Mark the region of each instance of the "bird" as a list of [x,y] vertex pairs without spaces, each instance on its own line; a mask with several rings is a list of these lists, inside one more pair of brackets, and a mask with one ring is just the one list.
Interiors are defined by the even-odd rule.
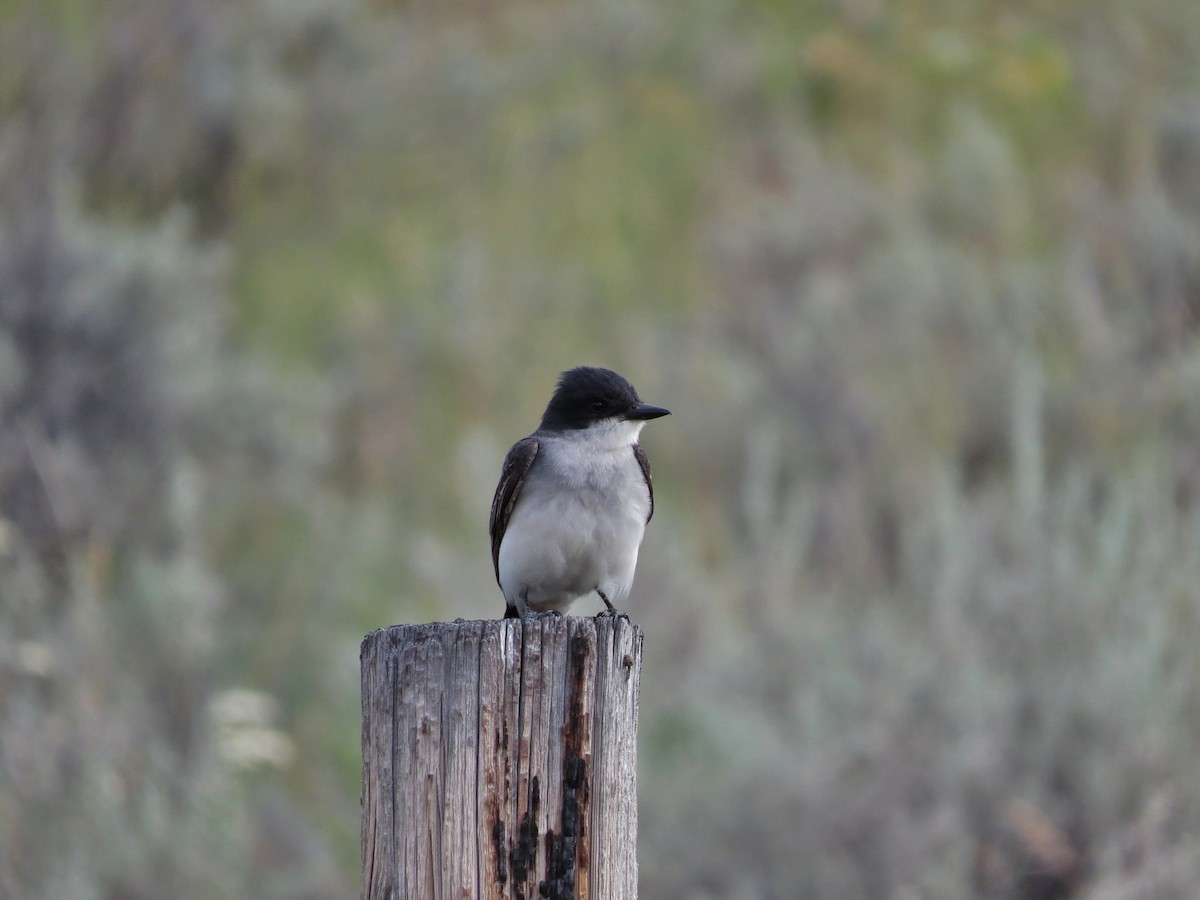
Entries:
[[637,438],[647,421],[671,414],[668,409],[642,402],[631,383],[611,369],[583,366],[562,372],[536,431],[512,445],[504,460],[489,519],[493,567],[506,601],[505,618],[525,618],[530,611],[565,613],[573,601],[596,592],[611,614],[630,592],[645,527],[654,513],[654,496],[648,458]]

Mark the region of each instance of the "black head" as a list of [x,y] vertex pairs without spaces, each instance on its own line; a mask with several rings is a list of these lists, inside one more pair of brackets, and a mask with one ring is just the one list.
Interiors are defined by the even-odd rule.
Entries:
[[593,367],[578,367],[562,373],[554,393],[543,415],[540,430],[555,431],[582,429],[604,419],[646,420],[670,414],[668,410],[641,402],[636,391],[628,381],[611,370]]

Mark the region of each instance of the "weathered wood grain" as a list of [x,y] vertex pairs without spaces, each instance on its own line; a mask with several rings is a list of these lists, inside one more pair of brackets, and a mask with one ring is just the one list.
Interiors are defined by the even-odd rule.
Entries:
[[481,621],[392,627],[366,635],[361,650],[363,731],[362,844],[362,900],[532,900],[539,897],[632,900],[637,896],[636,727],[642,632],[624,616],[582,618],[547,615],[518,620]]

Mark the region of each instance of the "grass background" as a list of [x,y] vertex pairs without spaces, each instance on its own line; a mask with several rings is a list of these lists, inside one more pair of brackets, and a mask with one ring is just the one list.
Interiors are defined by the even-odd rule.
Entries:
[[504,449],[533,428],[558,371],[580,363],[612,366],[675,415],[645,430],[659,500],[628,609],[647,632],[639,760],[641,893],[645,898],[1187,897],[1200,880],[1200,656],[1200,9],[1190,0],[1031,3],[742,0],[448,3],[342,0],[4,0],[0,22],[0,897],[53,899],[354,897],[358,873],[358,640],[386,623],[499,615],[484,523]]

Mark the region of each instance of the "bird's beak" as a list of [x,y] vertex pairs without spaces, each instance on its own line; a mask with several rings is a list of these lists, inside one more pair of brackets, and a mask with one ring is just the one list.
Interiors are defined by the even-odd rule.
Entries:
[[670,411],[664,408],[641,402],[639,402],[627,411],[624,417],[629,420],[649,420],[669,415]]

